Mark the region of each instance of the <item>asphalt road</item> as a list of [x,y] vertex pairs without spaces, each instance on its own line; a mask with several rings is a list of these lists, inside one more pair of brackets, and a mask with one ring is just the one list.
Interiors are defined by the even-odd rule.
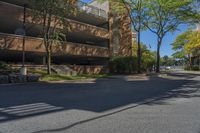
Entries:
[[191,74],[173,73],[168,75],[163,75],[159,77],[154,76],[150,77],[140,76],[117,77],[114,79],[101,79],[94,81],[71,83],[42,83],[14,85],[0,85],[0,133],[200,133],[200,75],[196,74]]

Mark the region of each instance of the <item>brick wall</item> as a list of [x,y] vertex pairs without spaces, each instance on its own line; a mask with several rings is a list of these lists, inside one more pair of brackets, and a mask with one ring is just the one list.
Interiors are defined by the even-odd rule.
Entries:
[[[110,3],[109,21],[110,35],[110,49],[113,54],[111,55],[129,56],[133,55],[132,54],[132,49],[131,51],[132,43],[132,33],[131,24],[131,20],[128,14],[129,13],[125,11],[116,13],[118,12],[112,10],[112,6],[114,5],[115,6],[118,4],[114,2],[112,3]],[[116,37],[117,35],[118,39]],[[116,30],[117,29],[119,30]]]

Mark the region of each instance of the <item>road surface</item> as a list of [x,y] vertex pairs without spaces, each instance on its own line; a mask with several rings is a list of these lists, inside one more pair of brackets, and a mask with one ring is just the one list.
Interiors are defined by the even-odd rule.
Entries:
[[200,133],[200,75],[196,74],[171,73],[167,75],[153,76],[149,77],[145,76],[127,76],[121,77],[119,76],[113,79],[100,79],[93,81],[85,81],[73,83],[39,83],[29,84],[7,85],[0,85],[0,133]]

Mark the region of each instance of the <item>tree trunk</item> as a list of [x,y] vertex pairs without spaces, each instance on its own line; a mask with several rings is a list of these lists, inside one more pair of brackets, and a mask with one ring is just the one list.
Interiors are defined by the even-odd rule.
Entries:
[[47,52],[47,71],[50,76],[51,74],[51,52]]
[[156,69],[156,73],[159,73],[160,71],[160,47],[162,43],[162,39],[161,37],[158,41],[157,48],[157,58]]
[[138,64],[138,68],[137,72],[140,73],[141,73],[141,50],[140,37],[140,30],[138,33],[138,47],[137,56],[138,60],[137,58]]
[[189,67],[191,71],[192,69],[192,59],[190,54],[188,54],[189,60]]
[[46,50],[47,54],[47,71],[50,76],[51,74],[51,45],[52,45],[50,41],[51,37],[50,39],[50,30],[52,18],[51,10],[48,16],[48,20],[47,23],[48,21],[47,28],[47,32],[46,30],[47,36],[46,37],[47,41],[46,39],[47,43],[46,48],[47,52]]

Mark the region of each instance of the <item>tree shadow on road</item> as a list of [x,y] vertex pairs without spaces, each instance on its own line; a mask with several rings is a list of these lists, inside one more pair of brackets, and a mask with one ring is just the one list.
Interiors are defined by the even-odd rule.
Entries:
[[[30,117],[40,115],[61,111],[72,110],[70,109],[83,110],[90,111],[104,114],[90,119],[77,122],[62,128],[58,129],[54,129],[38,131],[34,133],[49,132],[54,132],[59,131],[66,130],[75,126],[81,124],[115,114],[142,105],[148,105],[152,106],[156,104],[166,104],[165,101],[172,98],[177,98],[184,97],[182,98],[200,97],[199,91],[200,85],[199,81],[190,79],[196,76],[186,76],[185,75],[186,79],[176,80],[172,80],[163,78],[155,77],[151,77],[147,80],[132,81],[128,81],[121,79],[98,79],[92,83],[57,83],[49,84],[43,83],[30,85],[30,84],[23,85],[9,86],[0,86],[0,123],[8,121]],[[111,110],[116,109],[113,111]]]

